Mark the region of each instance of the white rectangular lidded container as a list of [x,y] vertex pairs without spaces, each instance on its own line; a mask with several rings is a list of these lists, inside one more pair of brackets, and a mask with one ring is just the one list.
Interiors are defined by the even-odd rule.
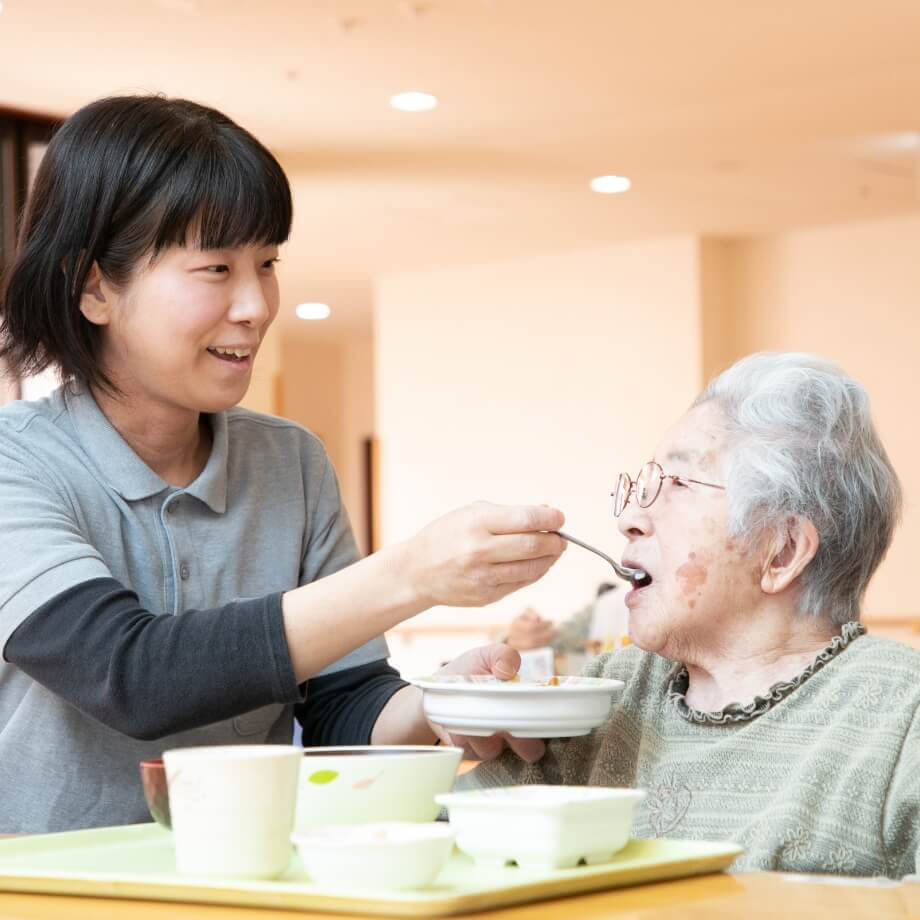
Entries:
[[635,805],[646,795],[639,789],[576,786],[523,785],[449,793],[436,796],[436,801],[448,809],[450,823],[457,831],[456,845],[478,864],[498,866],[514,861],[522,868],[544,870],[575,867],[582,859],[589,865],[608,861],[628,843]]

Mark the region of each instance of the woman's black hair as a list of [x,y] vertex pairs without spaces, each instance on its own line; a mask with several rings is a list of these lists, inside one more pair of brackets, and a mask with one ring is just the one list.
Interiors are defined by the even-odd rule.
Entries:
[[219,111],[186,100],[147,95],[105,98],[87,105],[61,124],[43,156],[24,215],[15,258],[0,294],[0,355],[14,375],[26,376],[56,365],[64,380],[76,378],[92,386],[114,389],[99,363],[100,328],[86,320],[79,308],[87,274],[95,261],[110,284],[124,286],[143,259],[154,257],[169,245],[193,242],[202,249],[230,248],[245,244],[278,245],[289,237],[292,215],[291,188],[278,161],[258,140]]

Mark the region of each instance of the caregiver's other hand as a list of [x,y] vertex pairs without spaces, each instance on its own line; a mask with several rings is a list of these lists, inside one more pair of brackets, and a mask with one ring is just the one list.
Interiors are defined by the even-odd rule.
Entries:
[[[496,758],[507,745],[521,758],[530,764],[538,760],[545,754],[545,744],[541,739],[515,738],[505,733],[484,737],[476,737],[450,733],[436,723],[430,723],[435,734],[446,744],[462,747],[476,759],[489,760]],[[522,660],[516,650],[502,644],[494,644],[477,648],[464,653],[441,668],[439,674],[492,675],[506,681],[517,675]]]
[[548,506],[500,505],[484,502],[477,502],[447,514],[431,523],[404,544],[408,579],[419,599],[427,605],[480,606],[493,602],[543,576],[565,550],[567,541],[549,531],[558,530],[565,523],[562,512]]
[[512,619],[505,642],[508,646],[519,651],[523,651],[543,647],[550,645],[557,635],[557,631],[553,621],[543,618],[535,609],[528,608]]

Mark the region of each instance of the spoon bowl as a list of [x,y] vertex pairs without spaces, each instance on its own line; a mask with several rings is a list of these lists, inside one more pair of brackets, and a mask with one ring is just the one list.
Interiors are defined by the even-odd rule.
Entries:
[[626,567],[621,564],[600,550],[562,531],[554,531],[558,536],[595,554],[608,562],[620,578],[629,582],[635,587],[644,587],[651,583],[651,578],[643,569]]

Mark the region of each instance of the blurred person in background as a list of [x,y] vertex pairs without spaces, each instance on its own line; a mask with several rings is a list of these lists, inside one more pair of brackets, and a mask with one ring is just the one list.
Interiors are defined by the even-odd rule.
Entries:
[[507,636],[503,640],[506,644],[520,652],[549,646],[558,654],[578,654],[588,651],[594,654],[610,649],[603,648],[604,639],[594,637],[592,627],[597,613],[599,599],[609,592],[617,590],[617,585],[603,581],[598,587],[594,600],[559,624],[543,617],[533,608],[527,608],[511,620]]

